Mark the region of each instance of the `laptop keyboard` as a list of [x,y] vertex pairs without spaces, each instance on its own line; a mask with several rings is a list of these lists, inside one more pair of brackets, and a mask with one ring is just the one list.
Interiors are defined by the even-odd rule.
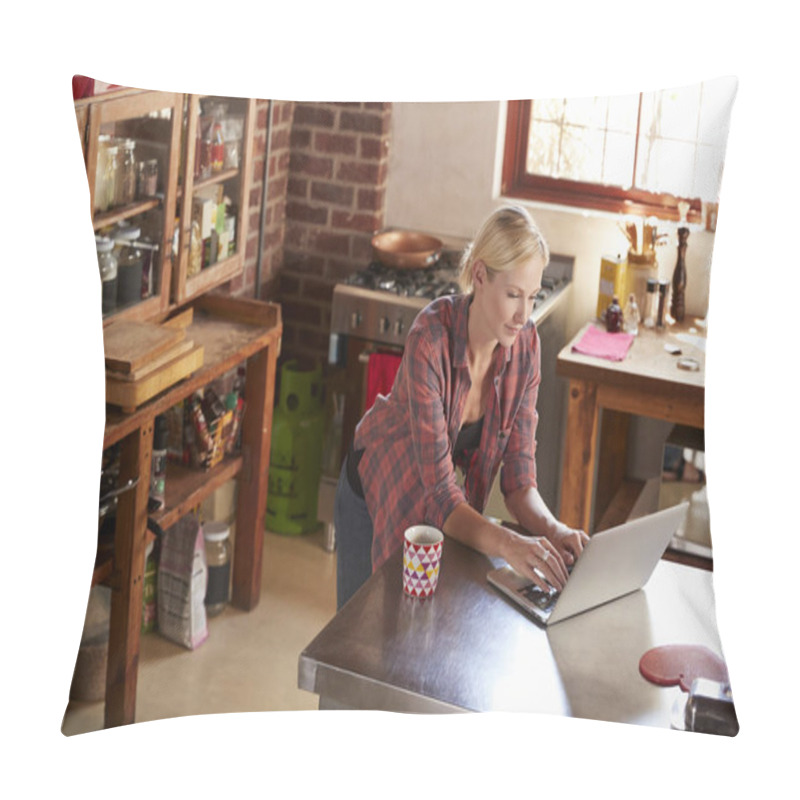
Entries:
[[520,589],[519,593],[538,607],[543,610],[549,609],[555,602],[559,594],[552,586],[549,592],[544,591],[534,584],[531,584]]

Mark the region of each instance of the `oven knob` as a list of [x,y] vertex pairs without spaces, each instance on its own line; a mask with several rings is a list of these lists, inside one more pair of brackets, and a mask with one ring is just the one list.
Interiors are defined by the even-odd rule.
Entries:
[[381,317],[379,321],[379,330],[382,335],[388,333],[390,326],[389,319],[386,317]]
[[394,332],[396,336],[401,336],[404,330],[404,324],[402,319],[396,319],[394,327]]
[[356,328],[360,326],[362,318],[360,313],[357,311],[352,311],[350,319],[350,324],[351,328]]

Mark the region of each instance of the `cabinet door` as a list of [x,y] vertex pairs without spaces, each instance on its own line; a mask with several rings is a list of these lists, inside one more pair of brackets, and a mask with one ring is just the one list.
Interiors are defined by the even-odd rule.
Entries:
[[[141,292],[128,282],[124,297],[119,293],[120,301],[114,310],[104,314],[104,324],[119,318],[145,320],[162,315],[167,310],[173,269],[173,236],[176,226],[176,202],[182,122],[183,94],[127,90],[122,97],[103,96],[88,103],[88,131],[86,149],[87,175],[90,193],[90,207],[95,235],[122,241],[121,232],[126,226],[138,228],[141,232],[140,249],[143,259]],[[132,154],[135,167],[135,187],[128,194],[113,189],[122,185],[122,151],[131,147],[124,142],[133,142]],[[139,170],[145,162],[155,164],[155,181],[139,180]],[[116,177],[110,167],[109,148],[116,147],[119,156]]]
[[173,302],[181,304],[228,281],[243,272],[246,246],[249,197],[252,180],[252,151],[255,122],[255,99],[188,95],[185,122],[184,180],[181,201],[180,253],[178,267],[173,276]]

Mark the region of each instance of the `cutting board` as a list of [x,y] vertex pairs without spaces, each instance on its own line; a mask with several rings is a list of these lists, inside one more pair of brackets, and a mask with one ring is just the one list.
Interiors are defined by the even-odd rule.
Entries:
[[167,327],[152,323],[120,320],[111,324],[104,329],[104,342],[106,367],[114,372],[131,373],[141,368],[176,345],[186,337],[186,330],[182,327]]
[[191,374],[203,365],[204,347],[198,344],[190,350],[148,374],[140,380],[134,381],[117,379],[106,375],[106,403],[120,407],[126,413],[131,412],[153,397]]

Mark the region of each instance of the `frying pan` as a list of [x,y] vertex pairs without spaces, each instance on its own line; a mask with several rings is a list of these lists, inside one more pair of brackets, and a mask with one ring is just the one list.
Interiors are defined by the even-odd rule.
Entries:
[[404,269],[417,269],[431,266],[439,259],[443,244],[438,238],[426,234],[410,231],[385,231],[374,236],[371,241],[375,257],[386,266]]

